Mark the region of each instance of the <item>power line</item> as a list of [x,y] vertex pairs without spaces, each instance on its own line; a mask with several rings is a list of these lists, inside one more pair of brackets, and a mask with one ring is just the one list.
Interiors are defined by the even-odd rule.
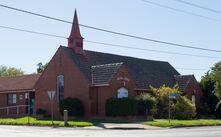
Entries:
[[99,42],[87,40],[83,40],[86,42],[98,44],[103,45],[115,47],[118,47],[130,49],[134,49],[144,51],[154,52],[168,54],[173,54],[177,55],[190,56],[194,57],[209,58],[220,59],[219,57],[211,56],[198,55],[194,54],[181,53],[177,52],[166,51],[160,50],[156,50],[144,48],[140,48],[127,46],[116,44],[114,44]]
[[190,6],[199,8],[205,10],[216,13],[221,14],[221,11],[209,8],[199,5],[192,3],[182,0],[174,0],[176,1]]
[[153,2],[146,0],[142,0],[143,2],[148,3],[152,5],[153,5],[163,8],[169,9],[174,11],[183,13],[194,16],[207,19],[208,20],[216,21],[217,22],[221,22],[221,20],[219,19],[214,18],[202,15],[187,11],[175,8],[161,4],[154,2]]
[[12,27],[4,26],[0,25],[0,28],[8,29],[17,31],[29,33],[41,35],[53,37],[62,38],[68,39],[66,37],[62,36],[60,36],[52,34],[45,33],[33,31],[21,29]]
[[189,70],[193,71],[191,70],[202,71],[208,71],[208,69],[204,69],[192,68],[182,68],[176,67],[176,69],[183,70]]
[[[203,55],[191,54],[175,52],[159,50],[148,49],[146,48],[141,48],[126,46],[125,45],[113,44],[101,42],[94,41],[88,40],[84,40],[85,42],[97,44],[109,46],[115,47],[119,47],[123,48],[139,50],[153,52],[168,54],[173,54],[178,55],[189,56],[205,58],[217,59],[221,59],[219,57],[213,56],[207,56]],[[67,39],[67,37],[58,35],[51,34],[40,32],[39,32],[28,30],[17,28],[5,26],[0,25],[0,28],[12,30],[17,31],[28,33],[40,35],[46,36],[59,38],[66,39]]]
[[[132,38],[142,40],[148,41],[156,43],[164,44],[172,46],[186,48],[200,50],[205,51],[216,52],[220,53],[221,51],[221,50],[212,49],[206,48],[197,47],[186,45],[180,44],[169,42],[153,39],[143,37],[139,36],[133,35],[128,34],[114,31],[104,29],[90,26],[81,24],[78,25],[80,26],[91,29],[104,32],[113,34],[118,35],[119,35]],[[24,10],[0,4],[0,6],[6,8],[17,11],[33,15],[41,17],[46,18],[53,20],[62,22],[66,23],[73,24],[72,22],[56,18],[40,14]]]
[[[147,51],[155,52],[159,53],[174,54],[179,55],[190,56],[206,58],[215,58],[219,59],[219,57],[211,56],[198,55],[194,54],[190,54],[174,52],[166,51],[156,50],[141,48],[137,48],[121,45],[117,44],[113,44],[100,42],[88,40],[83,40],[86,42],[95,44],[99,44],[109,46],[125,48],[129,49],[133,49]],[[62,36],[56,35],[45,33],[33,31],[27,30],[11,27],[5,26],[1,26],[0,24],[0,28],[12,30],[17,31],[28,33],[40,35],[59,38],[66,39],[67,39],[66,37]],[[206,70],[206,69],[190,68],[177,68],[175,69],[188,70]]]

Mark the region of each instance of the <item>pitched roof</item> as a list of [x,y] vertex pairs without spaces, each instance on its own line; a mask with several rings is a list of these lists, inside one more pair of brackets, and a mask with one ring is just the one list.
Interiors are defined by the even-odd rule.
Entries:
[[97,85],[109,84],[109,83],[113,77],[118,71],[120,67],[121,67],[123,63],[112,63],[112,64],[96,65],[91,67],[92,73],[92,84]]
[[39,78],[40,76],[40,74],[34,74],[30,75],[17,76],[11,77],[0,77],[0,92],[7,91],[16,91],[27,90],[31,90],[33,89],[35,84]]
[[190,81],[194,76],[195,75],[178,75],[174,76],[175,80],[178,85],[180,90],[182,91],[186,91],[185,90],[188,85]]
[[84,50],[85,54],[83,55],[77,54],[71,49],[70,48],[61,46],[60,48],[70,57],[89,81],[91,81],[91,66],[95,65],[99,65],[115,63],[123,62],[124,66],[127,68],[133,79],[137,87],[135,88],[145,89],[149,88],[150,85],[155,87],[159,87],[165,84],[165,85],[169,86],[173,86],[175,83],[174,75],[181,75],[167,62],[148,60],[131,57],[117,55],[104,53],[97,52]]

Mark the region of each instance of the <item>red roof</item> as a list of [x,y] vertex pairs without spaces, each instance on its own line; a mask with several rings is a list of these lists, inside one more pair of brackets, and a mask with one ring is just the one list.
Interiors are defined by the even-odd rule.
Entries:
[[40,76],[40,74],[32,74],[30,75],[17,76],[9,77],[0,77],[0,92],[9,91],[14,91],[29,90],[33,90],[36,82],[37,82]]

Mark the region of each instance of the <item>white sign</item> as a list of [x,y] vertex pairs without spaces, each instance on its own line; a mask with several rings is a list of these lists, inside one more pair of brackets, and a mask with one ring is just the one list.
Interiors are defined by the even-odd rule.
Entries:
[[169,99],[175,99],[180,96],[181,96],[180,93],[170,93],[169,95]]
[[128,97],[128,90],[125,88],[123,87],[117,90],[117,98],[123,98]]
[[50,100],[54,100],[53,99],[55,95],[55,91],[48,91],[47,94],[48,92],[48,96]]

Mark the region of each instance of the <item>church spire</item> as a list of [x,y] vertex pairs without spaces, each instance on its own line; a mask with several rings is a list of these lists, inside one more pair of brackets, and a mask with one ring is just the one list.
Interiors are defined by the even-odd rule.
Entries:
[[79,25],[78,21],[77,12],[75,9],[75,12],[73,22],[71,31],[70,35],[68,39],[68,47],[74,49],[75,52],[79,54],[83,54],[83,38],[80,33]]
[[78,20],[76,8],[75,10],[73,22],[72,29],[69,37],[75,37],[82,38],[80,32]]

